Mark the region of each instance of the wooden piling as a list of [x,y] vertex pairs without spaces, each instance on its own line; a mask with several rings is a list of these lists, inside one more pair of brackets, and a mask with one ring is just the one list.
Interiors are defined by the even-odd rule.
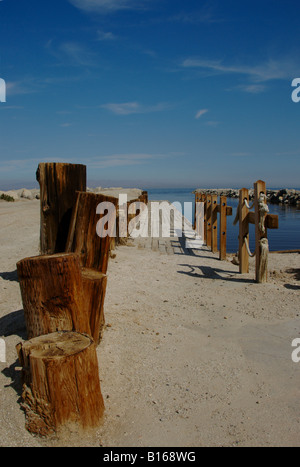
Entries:
[[220,260],[222,261],[226,260],[227,252],[227,197],[225,196],[221,196],[220,199],[220,230]]
[[239,270],[241,274],[249,273],[249,257],[247,249],[246,242],[247,241],[249,246],[249,228],[248,209],[245,203],[245,199],[249,204],[249,192],[246,188],[242,188],[239,193],[239,207],[238,205],[239,213]]
[[218,251],[218,220],[217,216],[218,212],[218,196],[216,195],[212,195],[211,202],[211,249],[214,254]]
[[40,253],[46,255],[63,252],[65,251],[66,244],[70,223],[73,208],[76,201],[76,191],[86,191],[86,165],[59,163],[40,163],[37,170],[36,177],[40,186],[40,215],[41,219],[40,226]]

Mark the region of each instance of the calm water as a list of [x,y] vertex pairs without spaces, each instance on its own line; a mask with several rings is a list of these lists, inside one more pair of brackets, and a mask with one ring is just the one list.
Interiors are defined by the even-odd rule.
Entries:
[[[269,210],[271,214],[277,214],[279,217],[279,230],[268,230],[268,235],[270,251],[285,250],[300,249],[300,210],[293,207],[269,204]],[[192,213],[194,213],[194,207],[195,197],[192,193],[193,189],[148,189],[149,200],[153,201],[158,200],[167,200],[170,202],[179,202],[183,205],[184,202],[193,202],[193,208]],[[238,201],[237,199],[228,198],[228,206],[233,206],[233,215],[227,218],[227,252],[232,253],[237,252],[238,248],[238,225],[233,226],[233,222],[235,218]],[[251,251],[254,251],[255,235],[254,226],[250,224],[250,245]],[[193,223],[193,214],[186,213],[186,217]]]

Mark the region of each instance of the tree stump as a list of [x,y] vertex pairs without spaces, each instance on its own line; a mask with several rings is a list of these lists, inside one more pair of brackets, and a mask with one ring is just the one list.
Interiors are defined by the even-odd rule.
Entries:
[[76,199],[76,191],[86,191],[86,165],[59,163],[41,163],[38,167],[36,177],[40,185],[41,226],[40,229],[40,254],[53,254],[65,251],[66,244],[72,212]]
[[107,276],[95,270],[84,268],[82,268],[82,273],[83,291],[86,311],[89,321],[91,331],[91,335],[97,345],[99,344],[102,337],[105,323],[104,309],[104,305],[107,283]]
[[67,252],[72,252],[77,253],[80,257],[82,267],[97,270],[105,275],[107,271],[111,242],[111,238],[116,236],[116,215],[118,203],[118,199],[100,194],[78,192],[77,197],[76,204],[73,211],[66,249]]
[[17,263],[17,269],[19,280],[27,330],[29,339],[42,335],[58,331],[75,331],[90,334],[89,316],[86,310],[85,298],[83,295],[83,287],[80,263],[78,255],[62,253],[53,255],[44,255],[23,259]]
[[71,332],[58,332],[35,338],[17,346],[17,350],[20,362],[23,368],[23,384],[22,405],[25,411],[26,419],[26,427],[28,431],[40,436],[47,436],[60,433],[64,429],[69,429],[73,432],[97,427],[100,423],[104,410],[103,398],[101,392],[96,351],[95,345],[89,335]]

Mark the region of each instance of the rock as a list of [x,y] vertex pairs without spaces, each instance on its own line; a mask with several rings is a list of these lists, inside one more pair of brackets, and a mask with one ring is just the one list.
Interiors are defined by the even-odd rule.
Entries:
[[21,193],[20,197],[23,198],[30,200],[33,200],[34,199],[34,195],[33,194],[30,190],[27,189],[23,189]]
[[3,192],[4,194],[13,198],[15,202],[16,201],[20,199],[18,194],[17,191],[10,190],[10,191]]

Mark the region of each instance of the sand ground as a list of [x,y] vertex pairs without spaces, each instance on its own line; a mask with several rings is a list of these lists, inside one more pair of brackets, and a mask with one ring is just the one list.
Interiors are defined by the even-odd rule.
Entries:
[[106,408],[102,426],[93,433],[83,437],[73,433],[70,437],[57,440],[45,440],[34,437],[26,431],[24,414],[20,407],[21,386],[19,365],[15,349],[15,344],[27,339],[15,262],[25,257],[38,254],[39,232],[39,200],[21,200],[15,203],[0,202],[0,250],[1,256],[0,279],[0,335],[6,342],[7,364],[0,363],[0,446],[120,446],[139,447],[254,446],[300,446],[300,364],[292,363],[292,340],[300,337],[299,305],[300,281],[300,254],[271,254],[269,258],[270,279],[265,285],[254,283],[254,264],[252,259],[250,274],[238,275],[238,267],[229,261],[220,262],[217,256],[206,250],[186,250],[174,241],[171,249],[160,243],[153,248],[153,243],[136,240],[127,246],[119,246],[109,264],[108,286],[105,304],[106,327],[103,339],[97,350],[102,391]]

